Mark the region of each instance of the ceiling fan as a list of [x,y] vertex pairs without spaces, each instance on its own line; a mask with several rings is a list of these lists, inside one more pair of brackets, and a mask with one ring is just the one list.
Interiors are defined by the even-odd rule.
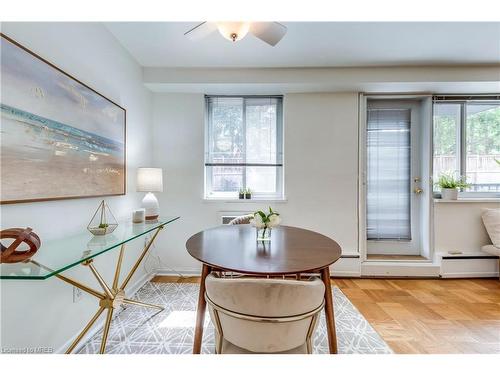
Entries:
[[243,39],[249,32],[258,38],[272,46],[275,46],[283,37],[287,31],[287,27],[277,22],[203,22],[183,34],[191,40],[198,40],[208,36],[210,34],[216,30],[218,30],[223,37],[233,42]]

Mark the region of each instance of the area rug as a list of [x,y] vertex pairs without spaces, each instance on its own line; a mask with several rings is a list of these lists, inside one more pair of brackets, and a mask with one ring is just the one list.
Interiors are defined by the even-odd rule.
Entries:
[[[155,314],[154,310],[136,306],[128,306],[117,313],[113,319],[108,338],[106,353],[119,354],[190,354],[192,350],[196,309],[199,288],[197,284],[183,283],[156,283],[148,282],[135,294],[134,299],[164,306],[165,310]],[[338,287],[333,288],[335,319],[339,354],[391,354],[392,350],[342,292]],[[314,353],[321,354],[328,353],[325,319],[323,313],[314,337]],[[202,349],[202,353],[209,354],[215,352],[214,343],[214,328],[207,312],[205,322]],[[78,352],[84,354],[98,353],[103,333],[99,332],[89,339]]]

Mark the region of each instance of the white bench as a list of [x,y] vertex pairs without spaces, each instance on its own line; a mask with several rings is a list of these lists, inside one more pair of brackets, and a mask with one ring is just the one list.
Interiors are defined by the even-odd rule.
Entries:
[[[486,245],[481,248],[482,251],[495,256],[499,256],[499,268],[500,266],[500,248],[497,247],[491,244],[492,245]],[[500,276],[499,274],[499,278],[500,280]]]

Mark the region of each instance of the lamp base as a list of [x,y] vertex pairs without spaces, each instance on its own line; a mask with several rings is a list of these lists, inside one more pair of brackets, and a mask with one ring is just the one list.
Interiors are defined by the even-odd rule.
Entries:
[[149,192],[145,195],[145,196],[142,201],[142,206],[145,210],[145,219],[148,220],[154,220],[158,218],[159,214],[159,204],[157,199],[153,193]]

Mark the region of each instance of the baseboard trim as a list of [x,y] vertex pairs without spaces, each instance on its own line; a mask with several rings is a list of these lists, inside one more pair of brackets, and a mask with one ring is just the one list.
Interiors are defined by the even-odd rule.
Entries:
[[434,277],[438,278],[440,273],[440,266],[435,264],[426,262],[407,262],[403,263],[380,261],[366,261],[361,264],[361,275],[364,277],[385,277]]
[[441,278],[490,278],[494,277],[496,278],[500,277],[498,272],[457,272],[455,273],[445,273],[441,274]]
[[471,278],[494,277],[498,277],[499,273],[499,264],[498,259],[482,258],[461,258],[456,257],[451,259],[443,258],[441,260],[441,267],[440,274],[442,278]]
[[330,272],[330,276],[333,278],[344,278],[342,277],[351,278],[360,278],[361,276],[360,272],[352,271],[336,271],[334,272]]
[[[419,278],[477,278],[498,277],[498,273],[494,272],[442,272],[443,268],[428,262],[421,262],[411,265],[402,265],[395,262],[379,262],[372,261],[361,263],[361,270],[355,269],[331,270],[331,276],[337,278],[345,277],[352,278],[386,277]],[[163,268],[157,270],[155,275],[160,276],[176,276],[180,275],[188,277],[194,277],[202,275],[200,268],[184,268],[175,270]]]
[[154,276],[180,276],[193,277],[200,276],[201,274],[201,267],[199,268],[183,268],[172,270],[174,269],[168,268],[160,268],[156,269]]
[[[177,270],[174,271],[170,269],[162,268],[164,269],[157,269],[155,276],[174,276],[193,277],[197,277],[201,276],[200,270],[189,269]],[[341,277],[348,277],[350,278],[355,277],[359,277],[361,276],[359,271],[331,271],[331,276],[340,278]]]
[[490,255],[472,256],[462,255],[459,255],[455,256],[443,256],[442,259],[447,260],[461,260],[468,259],[466,260],[481,259],[499,259],[499,257],[498,256]]
[[[86,343],[90,337],[94,336],[97,333],[103,328],[104,322],[104,316],[98,320],[85,336],[88,339],[83,338],[80,342],[75,348],[73,352],[74,353],[78,352]],[[126,288],[128,295],[133,295],[143,286],[155,276],[155,273],[148,273],[150,274],[145,274],[133,284],[128,288]],[[59,354],[64,354],[68,348],[77,337],[81,331],[79,328],[79,331],[73,335],[70,339],[57,349],[56,349],[54,353]]]

